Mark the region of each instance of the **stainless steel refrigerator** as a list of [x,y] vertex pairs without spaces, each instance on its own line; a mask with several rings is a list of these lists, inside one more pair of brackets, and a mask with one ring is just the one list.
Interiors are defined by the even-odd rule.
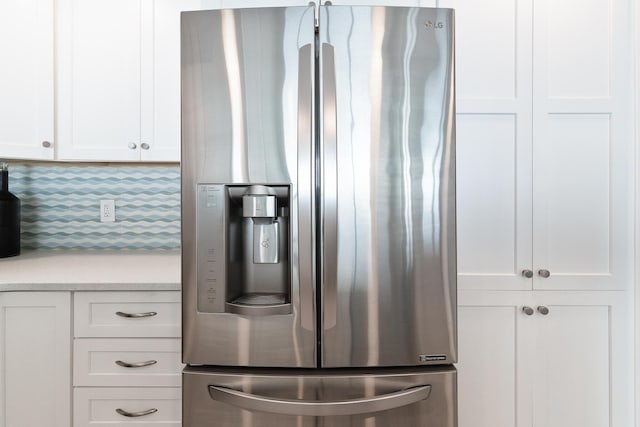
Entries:
[[183,12],[181,19],[182,79],[182,214],[183,363],[183,427],[392,426],[456,427],[456,319],[454,25],[452,9],[310,5],[303,7],[266,8]]

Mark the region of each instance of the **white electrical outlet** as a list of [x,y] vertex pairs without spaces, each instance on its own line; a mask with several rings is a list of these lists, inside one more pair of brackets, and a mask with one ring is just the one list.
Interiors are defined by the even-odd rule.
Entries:
[[100,200],[100,222],[115,222],[115,200]]

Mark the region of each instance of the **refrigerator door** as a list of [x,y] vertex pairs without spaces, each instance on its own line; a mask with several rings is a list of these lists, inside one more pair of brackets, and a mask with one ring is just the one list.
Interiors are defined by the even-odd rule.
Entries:
[[438,368],[427,368],[380,370],[375,373],[352,371],[331,371],[317,372],[303,371],[283,372],[278,370],[241,372],[228,370],[204,368],[185,368],[183,376],[183,427],[295,427],[387,427],[410,426],[433,427],[453,427],[457,425],[456,410],[456,372],[452,367]]
[[321,235],[322,367],[395,366],[454,363],[456,359],[456,259],[455,235],[454,100],[453,10],[423,8],[326,6],[320,8],[319,42],[321,85],[320,119],[321,123]]
[[182,217],[183,362],[189,364],[240,366],[313,367],[317,365],[316,344],[314,213],[314,66],[315,60],[314,7],[221,10],[185,12],[181,16],[182,90],[182,157],[181,161]]

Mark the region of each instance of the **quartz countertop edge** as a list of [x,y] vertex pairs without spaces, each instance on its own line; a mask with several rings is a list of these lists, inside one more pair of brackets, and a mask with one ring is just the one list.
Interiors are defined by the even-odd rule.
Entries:
[[137,251],[100,252],[64,251],[27,251],[16,257],[0,259],[0,292],[19,291],[153,291],[180,291],[181,274],[180,253],[176,251],[151,251],[147,252]]

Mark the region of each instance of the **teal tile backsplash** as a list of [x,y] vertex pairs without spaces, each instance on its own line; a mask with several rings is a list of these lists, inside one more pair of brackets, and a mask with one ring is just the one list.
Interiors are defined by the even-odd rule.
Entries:
[[[35,164],[10,164],[10,191],[22,200],[21,243],[23,249],[99,250],[175,250],[180,248],[180,168],[176,165],[125,166],[121,165],[43,165]],[[116,207],[116,223],[100,222],[100,199],[114,199]]]

